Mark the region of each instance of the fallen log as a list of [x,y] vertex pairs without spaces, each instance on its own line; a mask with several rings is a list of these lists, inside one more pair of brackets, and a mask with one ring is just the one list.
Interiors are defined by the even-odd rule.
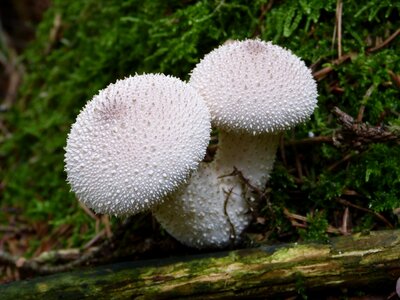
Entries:
[[257,248],[237,250],[185,257],[122,263],[73,271],[7,284],[0,286],[0,299],[47,299],[178,299],[229,299],[238,298],[242,299],[271,298],[318,291],[322,289],[325,292],[331,289],[387,287],[394,291],[395,283],[400,274],[400,230],[388,230],[331,238],[327,244],[298,243],[275,246],[261,245]]

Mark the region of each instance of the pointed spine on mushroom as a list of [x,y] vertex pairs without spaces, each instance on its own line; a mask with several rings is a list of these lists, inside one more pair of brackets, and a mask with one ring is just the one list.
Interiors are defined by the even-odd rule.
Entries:
[[146,74],[129,77],[110,85],[98,93],[81,111],[72,127],[67,139],[65,158],[65,169],[68,181],[79,200],[96,212],[117,215],[131,215],[149,209],[161,201],[185,182],[192,171],[196,169],[203,158],[208,144],[210,132],[210,116],[203,100],[193,87],[176,78],[159,74]]
[[[178,197],[168,203],[168,210],[178,209],[181,215],[191,214],[191,224],[185,224],[185,230],[180,232],[178,223],[187,221],[179,218],[172,219],[163,215],[166,210],[159,208],[156,217],[172,235],[187,244],[201,248],[208,247],[223,247],[232,242],[232,229],[237,239],[250,221],[248,203],[251,196],[248,187],[236,176],[227,176],[236,168],[255,188],[263,189],[273,167],[276,151],[282,131],[307,120],[314,110],[317,102],[317,92],[315,80],[303,61],[289,51],[270,43],[257,39],[253,40],[236,41],[223,45],[209,53],[200,61],[192,72],[189,83],[203,96],[210,111],[213,125],[219,129],[219,140],[217,153],[213,162],[201,167],[208,175],[200,174],[192,178],[185,190],[179,196],[185,198],[185,206],[181,204],[182,199]],[[210,188],[205,191],[201,190],[200,182]],[[196,239],[186,235],[191,232]],[[208,194],[208,200],[204,197],[204,193]],[[226,229],[221,229],[223,223]]]

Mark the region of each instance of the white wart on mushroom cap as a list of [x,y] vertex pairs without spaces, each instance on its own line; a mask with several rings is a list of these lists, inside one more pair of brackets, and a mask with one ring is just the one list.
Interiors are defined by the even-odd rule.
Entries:
[[67,179],[79,200],[96,212],[118,215],[134,214],[149,209],[163,200],[165,196],[174,191],[183,183],[203,158],[208,144],[210,132],[210,116],[203,100],[192,87],[176,78],[159,74],[147,74],[124,78],[102,90],[83,108],[72,127],[68,136],[65,157],[65,169],[67,173]]

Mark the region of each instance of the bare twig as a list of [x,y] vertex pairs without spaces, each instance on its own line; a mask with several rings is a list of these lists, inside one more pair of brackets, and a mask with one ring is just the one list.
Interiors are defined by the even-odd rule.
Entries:
[[351,146],[351,148],[355,150],[364,148],[367,145],[371,143],[394,141],[398,142],[400,138],[397,134],[390,131],[387,127],[383,126],[376,127],[363,123],[358,123],[354,118],[340,110],[337,106],[332,111],[335,116],[337,117],[337,121],[341,124],[342,128],[340,133],[336,134],[334,142],[335,145],[340,146],[345,144]]
[[354,121],[357,123],[361,123],[363,118],[365,109],[365,105],[363,104],[361,104],[359,109],[356,120]]
[[297,145],[310,144],[329,143],[333,143],[333,139],[332,136],[316,136],[318,137],[306,138],[298,140],[292,140],[285,142],[285,145],[290,145],[288,146]]
[[340,231],[343,233],[341,234],[347,235],[351,233],[349,230],[349,222],[350,218],[349,209],[348,207],[345,207],[345,210],[343,214],[342,221],[342,225],[340,229]]
[[302,165],[299,156],[295,147],[293,146],[294,153],[295,159],[295,163],[297,174],[297,176],[301,182],[303,180],[303,176]]
[[223,190],[226,195],[226,197],[224,203],[224,213],[229,224],[230,228],[230,234],[229,238],[231,245],[233,245],[236,239],[236,233],[235,228],[229,216],[227,209],[229,199],[233,191],[233,187],[228,191]]
[[62,17],[60,13],[58,13],[54,16],[53,25],[53,26],[50,31],[49,36],[49,42],[45,50],[45,54],[47,54],[51,52],[51,51],[54,47],[56,43],[60,38],[62,29]]
[[334,60],[329,64],[332,65],[332,66],[328,66],[321,69],[317,71],[313,72],[313,75],[316,80],[319,81],[326,77],[329,73],[333,71],[333,67],[334,66],[339,65],[352,58],[356,56],[356,54],[354,53],[349,53],[344,55],[343,55],[339,58],[335,60]]
[[338,51],[338,58],[340,59],[342,55],[342,11],[343,5],[342,0],[337,0],[336,13],[336,21],[337,33]]
[[287,166],[287,163],[285,151],[285,143],[283,134],[280,138],[280,146],[279,146],[281,158],[283,162],[284,165]]
[[[258,24],[262,24],[266,14],[272,7],[274,3],[274,0],[269,0],[267,4],[261,4],[260,11],[261,9],[261,13],[258,19]],[[258,26],[253,33],[252,36],[255,37],[261,33],[261,26]]]
[[358,154],[357,150],[356,152],[352,152],[347,154],[338,161],[327,167],[327,170],[330,171],[334,170],[336,167],[345,162],[349,160],[353,157]]
[[377,218],[381,220],[386,225],[390,228],[394,228],[394,227],[388,220],[378,213],[371,210],[357,205],[352,203],[351,202],[341,198],[337,198],[336,200],[340,203],[344,205],[352,207],[365,212],[369,213],[373,215]]
[[3,104],[1,105],[1,109],[3,110],[7,110],[12,106],[15,101],[17,95],[17,91],[22,79],[22,73],[23,75],[22,67],[15,61],[14,60],[13,67],[9,73],[9,81],[4,100]]
[[[286,208],[284,208],[283,211],[285,215],[290,221],[292,225],[292,226],[297,227],[304,228],[308,228],[308,218],[304,216],[292,213]],[[342,231],[330,225],[329,224],[325,231],[328,233],[340,234],[341,232]]]
[[80,201],[78,201],[79,205],[88,216],[89,216],[94,220],[98,220],[98,217],[87,207]]
[[400,75],[394,73],[393,71],[389,70],[388,72],[392,80],[397,87],[398,88],[400,88]]
[[41,266],[37,261],[33,260],[28,260],[22,257],[15,257],[8,253],[4,251],[0,250],[0,263],[12,266],[20,270],[29,271],[34,273],[43,274],[47,274],[60,272],[70,270],[75,267],[82,264],[85,260],[86,262],[91,255],[91,254],[82,255],[80,258],[70,263],[60,266]]
[[[341,0],[338,0],[337,3],[336,20],[337,19],[332,42],[332,46],[334,45],[335,37],[338,36],[338,59],[334,60],[330,62],[330,66],[325,67],[317,71],[314,71],[313,74],[314,78],[318,81],[320,81],[333,71],[333,66],[341,64],[349,59],[357,56],[357,53],[350,53],[343,55],[342,52],[342,34],[341,30],[342,24],[342,11],[343,5]],[[386,46],[396,38],[400,33],[400,27],[391,35],[384,41],[378,45],[372,48],[367,49],[367,53],[371,53],[377,51]],[[315,63],[313,66],[317,65]],[[320,59],[317,61],[321,61]],[[339,26],[340,24],[340,30]]]
[[87,252],[80,251],[80,256],[75,260],[66,264],[56,266],[50,265],[42,265],[33,259],[32,260],[28,260],[22,257],[16,257],[4,251],[0,251],[0,263],[12,266],[17,269],[32,272],[38,274],[49,274],[67,271],[84,264],[88,264],[91,260],[110,247],[119,240],[124,233],[126,229],[130,227],[132,223],[133,218],[128,218],[123,222],[117,230],[115,234],[109,239],[104,241],[102,245],[92,251],[85,251]]
[[23,232],[32,232],[33,230],[27,226],[18,226],[20,227],[14,226],[6,226],[0,225],[0,232],[9,233],[13,233],[15,234]]
[[397,37],[400,33],[400,29],[399,27],[396,31],[385,40],[381,43],[377,45],[374,47],[367,49],[367,52],[374,52],[379,50],[385,47]]
[[101,239],[106,235],[106,229],[104,229],[99,232],[88,242],[83,246],[84,251],[85,250],[90,248]]
[[238,176],[240,180],[260,197],[260,198],[265,196],[265,193],[256,187],[252,184],[251,183],[249,179],[245,178],[242,172],[235,167],[233,167],[233,172],[229,174],[220,176],[218,177],[220,178],[232,176]]
[[57,261],[73,261],[79,258],[80,254],[81,254],[81,250],[76,248],[71,248],[73,249],[64,249],[47,251],[42,253],[37,257],[33,258],[32,261],[34,261],[40,264],[53,263]]
[[101,221],[104,225],[105,227],[105,231],[107,238],[111,238],[112,236],[112,232],[111,227],[110,220],[108,215],[102,215],[101,220]]
[[374,84],[373,86],[372,84],[367,90],[363,97],[361,106],[360,106],[357,117],[355,123],[361,123],[362,121],[365,109],[365,106],[367,102],[375,88]]
[[[281,144],[281,149],[287,145],[291,146],[326,143],[349,150],[361,150],[371,143],[390,142],[390,141],[399,143],[400,139],[399,133],[386,126],[371,126],[362,122],[365,106],[361,104],[356,120],[336,107],[333,108],[332,112],[337,117],[337,121],[342,127],[333,132],[331,136],[320,136],[296,140],[292,140],[285,142],[283,146]],[[351,158],[356,152],[345,155],[342,160],[329,167],[331,169],[336,168],[337,165]],[[370,95],[373,89],[371,86],[367,91],[364,99]],[[299,167],[297,163],[297,171]]]
[[12,47],[7,35],[0,24],[0,43],[4,44],[7,54],[1,57],[0,62],[3,65],[8,78],[6,91],[3,102],[0,106],[0,111],[4,111],[9,109],[15,101],[17,95],[17,91],[23,76],[23,68],[22,64],[18,60],[17,50]]

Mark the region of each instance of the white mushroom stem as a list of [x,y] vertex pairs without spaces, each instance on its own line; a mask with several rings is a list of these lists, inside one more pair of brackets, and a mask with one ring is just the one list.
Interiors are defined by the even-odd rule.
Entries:
[[182,187],[162,203],[153,211],[154,215],[164,229],[182,243],[190,247],[203,248],[220,248],[228,246],[235,243],[239,240],[239,236],[248,225],[251,219],[247,202],[243,200],[244,189],[237,177],[227,177],[219,178],[215,168],[215,162],[210,163],[201,163],[199,169],[192,176],[187,185]]
[[254,134],[220,130],[219,135],[218,150],[214,159],[215,168],[219,176],[227,175],[233,172],[234,168],[241,172],[244,177],[248,180],[251,185],[261,190],[267,181],[272,170],[280,137],[280,133],[265,133],[253,135]]

